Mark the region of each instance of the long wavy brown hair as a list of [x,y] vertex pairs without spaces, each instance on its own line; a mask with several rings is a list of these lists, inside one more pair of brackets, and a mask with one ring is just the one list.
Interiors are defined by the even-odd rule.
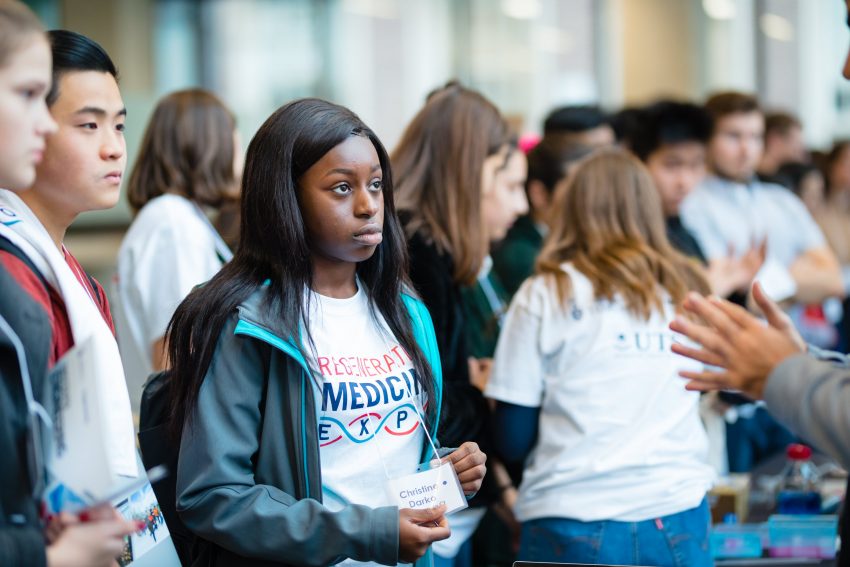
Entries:
[[507,123],[495,105],[479,93],[453,82],[431,94],[424,106],[407,127],[391,156],[396,189],[396,206],[407,217],[406,228],[408,237],[417,232],[434,243],[440,252],[450,255],[454,266],[453,281],[463,284],[473,283],[489,250],[489,246],[481,215],[481,199],[482,167],[488,157],[510,148],[513,139]]
[[617,294],[623,298],[630,313],[647,320],[653,312],[663,312],[666,290],[677,309],[688,291],[694,290],[704,294],[711,292],[700,265],[674,249],[668,240],[660,200],[649,173],[637,158],[622,150],[600,150],[581,162],[567,181],[557,187],[551,211],[550,231],[537,262],[537,273],[552,276],[562,303],[566,305],[571,295],[571,281],[560,265],[568,261],[591,281],[596,298],[612,300]]

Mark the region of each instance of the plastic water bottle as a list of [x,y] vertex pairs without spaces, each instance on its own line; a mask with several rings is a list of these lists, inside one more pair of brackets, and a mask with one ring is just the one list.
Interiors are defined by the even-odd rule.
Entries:
[[786,451],[787,463],[782,475],[782,479],[777,497],[777,513],[782,514],[818,514],[821,510],[821,496],[818,490],[818,484],[819,476],[817,467],[811,460],[812,451],[808,446],[800,444],[790,444]]

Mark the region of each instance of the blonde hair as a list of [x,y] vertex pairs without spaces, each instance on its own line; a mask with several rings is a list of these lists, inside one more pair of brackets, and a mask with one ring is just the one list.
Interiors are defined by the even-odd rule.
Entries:
[[5,66],[13,53],[25,45],[26,41],[36,35],[43,37],[47,41],[44,28],[33,12],[24,4],[16,0],[0,0],[0,67]]
[[481,213],[481,181],[483,164],[488,157],[498,153],[511,144],[512,140],[508,125],[496,107],[482,95],[454,82],[434,92],[406,129],[391,158],[395,181],[397,209],[409,218],[406,227],[408,237],[418,232],[434,243],[438,250],[451,256],[454,267],[453,281],[462,284],[473,283],[489,250],[489,245]]
[[568,261],[591,281],[596,298],[614,299],[615,294],[622,296],[629,313],[646,320],[655,312],[664,312],[665,290],[677,308],[689,290],[705,293],[711,292],[701,266],[673,248],[667,237],[660,199],[648,172],[638,159],[622,150],[600,150],[579,163],[572,175],[556,189],[551,212],[550,231],[537,262],[537,272],[553,277],[560,300],[566,305],[571,293],[571,283],[561,265]]

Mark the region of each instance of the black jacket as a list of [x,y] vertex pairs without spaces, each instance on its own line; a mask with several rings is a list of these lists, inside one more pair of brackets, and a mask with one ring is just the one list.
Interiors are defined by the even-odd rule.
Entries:
[[707,265],[707,259],[702,249],[694,236],[684,225],[679,216],[673,216],[666,219],[666,228],[668,239],[675,248],[687,256],[696,259],[703,265]]
[[[465,317],[460,286],[453,281],[454,266],[451,257],[438,251],[435,245],[416,233],[407,240],[410,259],[410,276],[413,284],[431,314],[441,361],[443,381],[443,392],[440,422],[440,439],[443,446],[456,447],[466,441],[475,440],[485,453],[492,454],[488,425],[490,418],[489,408],[481,391],[471,384],[468,363],[469,352],[465,336]],[[487,475],[478,496],[470,502],[479,505],[495,500],[498,494],[492,475]]]
[[407,241],[410,258],[410,276],[413,284],[431,314],[441,359],[443,378],[443,404],[440,423],[441,441],[444,446],[456,447],[466,441],[478,439],[487,416],[487,407],[481,392],[471,384],[467,359],[469,355],[464,331],[465,319],[460,286],[453,282],[453,263],[451,257],[439,253],[434,245],[426,242],[419,234],[415,234]]
[[[29,424],[20,365],[10,336],[0,330],[0,453],[3,463],[0,467],[0,565],[38,567],[46,565],[46,548],[29,472],[27,444]],[[9,273],[0,266],[0,313],[24,345],[34,397],[39,400],[44,385],[51,343],[51,327],[46,311],[21,288]],[[11,245],[3,238],[1,247],[8,250]]]

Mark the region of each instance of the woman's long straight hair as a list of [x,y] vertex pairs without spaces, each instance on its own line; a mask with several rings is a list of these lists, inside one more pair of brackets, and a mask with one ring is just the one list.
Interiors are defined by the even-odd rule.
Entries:
[[[473,284],[490,249],[481,213],[481,199],[482,169],[486,158],[510,148],[513,141],[509,127],[497,108],[481,94],[453,82],[430,95],[425,105],[408,125],[392,155],[392,162],[396,172],[398,209],[410,218],[406,226],[408,236],[419,232],[442,252],[451,256],[454,267],[453,281],[462,284]],[[505,151],[505,162],[510,153]]]
[[401,297],[402,292],[409,293],[408,264],[405,239],[394,207],[392,178],[388,154],[376,135],[349,109],[318,99],[301,99],[285,105],[271,115],[258,131],[248,147],[242,183],[240,245],[232,261],[206,284],[193,291],[179,306],[169,325],[166,336],[172,373],[171,388],[171,432],[176,435],[191,420],[198,396],[224,325],[238,306],[267,281],[266,305],[278,318],[289,337],[309,336],[308,311],[303,293],[312,287],[313,275],[310,246],[299,204],[299,181],[303,174],[329,151],[352,136],[362,136],[369,139],[377,152],[382,170],[384,213],[383,240],[369,259],[357,264],[357,274],[368,297],[371,310],[382,315],[396,339],[410,356],[429,402],[427,420],[432,423],[436,414],[433,372],[414,338],[410,316]]
[[664,312],[664,290],[677,308],[689,290],[706,294],[711,292],[700,265],[674,249],[668,240],[659,196],[648,172],[638,159],[622,150],[601,150],[582,160],[566,182],[559,186],[555,193],[550,220],[551,229],[537,262],[537,272],[553,276],[561,302],[566,305],[571,293],[571,282],[561,266],[565,262],[569,262],[590,280],[597,298],[613,299],[615,294],[622,296],[630,313],[637,317],[648,319],[653,312]]

